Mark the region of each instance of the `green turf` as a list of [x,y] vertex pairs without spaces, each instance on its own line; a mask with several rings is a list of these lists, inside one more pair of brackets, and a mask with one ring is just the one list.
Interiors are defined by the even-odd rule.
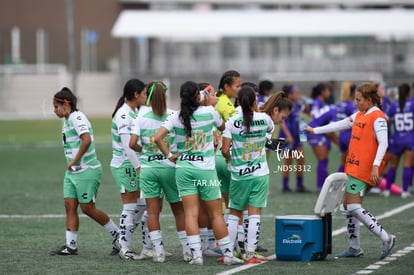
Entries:
[[[150,261],[123,262],[116,256],[109,256],[111,238],[97,224],[88,218],[82,217],[80,221],[79,244],[79,255],[75,257],[48,256],[48,251],[64,243],[65,219],[43,216],[50,214],[63,215],[62,180],[65,168],[65,161],[60,143],[60,120],[52,121],[0,121],[1,132],[0,143],[0,274],[135,274],[139,273],[168,274],[212,274],[233,268],[217,264],[213,258],[206,259],[203,267],[191,266],[182,262],[179,244],[169,208],[165,203],[161,222],[166,249],[174,254],[166,264],[155,264]],[[352,274],[378,261],[380,241],[363,227],[361,231],[362,246],[366,256],[356,259],[336,259],[330,254],[325,261],[300,262],[274,261],[240,272],[245,274]],[[265,255],[275,254],[275,215],[311,214],[317,197],[317,192],[305,194],[281,194],[281,173],[271,173],[271,192],[268,202],[268,206],[263,213],[260,244],[270,249]],[[120,198],[109,171],[109,162],[111,157],[110,132],[110,119],[92,120],[98,142],[96,150],[104,168],[103,180],[98,196],[97,207],[108,213],[116,222],[121,208]],[[397,235],[396,251],[414,243],[414,236],[411,229],[414,225],[414,207],[401,213],[379,220],[388,231]],[[365,207],[378,216],[385,212],[413,201],[413,199],[404,200],[395,196],[386,199],[374,194],[369,194],[364,203]],[[378,269],[374,274],[411,274],[414,258],[414,251]],[[305,173],[305,186],[315,191],[316,161],[309,147],[305,146],[307,163],[312,171]],[[333,238],[333,251],[338,252],[345,248],[347,244],[346,234],[342,234]],[[330,156],[330,172],[336,171],[339,157],[337,148],[333,147]],[[333,219],[333,229],[341,228],[345,223],[338,212]],[[270,170],[275,172],[278,162],[273,153],[270,162]],[[141,248],[140,234],[135,235],[134,246],[138,252]],[[290,186],[294,188],[293,179]]]

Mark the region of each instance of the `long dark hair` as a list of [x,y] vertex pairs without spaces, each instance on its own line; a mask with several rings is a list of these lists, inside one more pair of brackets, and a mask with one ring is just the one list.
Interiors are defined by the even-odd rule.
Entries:
[[66,101],[68,103],[71,109],[71,112],[79,110],[77,108],[77,99],[76,97],[70,89],[66,87],[63,87],[61,90],[54,95],[54,100],[55,102],[59,102],[62,106]]
[[114,117],[119,108],[123,105],[126,100],[128,101],[133,99],[136,91],[139,95],[144,90],[146,86],[145,83],[138,79],[129,79],[124,86],[123,90],[123,94],[119,99],[112,115],[112,119]]
[[327,87],[328,86],[324,83],[320,83],[316,84],[313,88],[312,86],[311,97],[313,99],[314,99],[321,95],[321,94]]
[[160,117],[166,113],[167,106],[166,101],[166,97],[165,92],[166,94],[167,89],[166,85],[163,82],[159,81],[153,81],[148,84],[148,88],[147,89],[148,95],[146,103],[147,105],[151,105],[152,109],[152,110],[156,115]]
[[197,95],[199,95],[199,91],[198,84],[192,81],[188,81],[184,83],[180,86],[181,109],[179,115],[179,117],[184,126],[185,133],[189,137],[191,137],[192,126],[191,125],[191,117],[196,109],[200,106],[197,99]]
[[235,78],[240,77],[240,73],[234,70],[229,70],[224,73],[221,78],[218,87],[218,91],[216,92],[216,96],[218,97],[222,95],[224,92],[224,87],[227,83],[227,85],[232,85],[234,81]]
[[398,88],[398,93],[399,97],[398,97],[400,112],[403,112],[404,106],[405,108],[406,100],[410,94],[410,88],[409,84],[405,83],[402,83]]
[[256,94],[254,90],[250,87],[248,86],[244,86],[239,90],[238,97],[238,101],[242,109],[243,115],[243,119],[247,132],[251,131],[250,130],[251,123],[253,119],[253,112],[254,103],[256,99]]

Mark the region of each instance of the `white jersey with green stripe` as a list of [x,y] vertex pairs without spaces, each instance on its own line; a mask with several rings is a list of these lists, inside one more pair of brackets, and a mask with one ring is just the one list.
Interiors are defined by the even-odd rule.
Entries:
[[85,153],[81,158],[78,164],[81,167],[78,167],[77,172],[86,168],[92,168],[94,169],[100,167],[100,163],[97,159],[95,150],[94,137],[92,127],[88,119],[81,111],[75,111],[70,114],[68,118],[63,120],[62,134],[63,140],[63,144],[65,156],[68,163],[74,158],[79,151],[81,143],[81,135],[87,133],[91,136],[91,143]]
[[211,106],[199,106],[194,112],[190,119],[192,128],[191,137],[187,136],[184,129],[184,126],[179,117],[179,112],[175,112],[169,116],[162,126],[168,130],[169,132],[174,131],[176,136],[177,150],[179,154],[181,154],[176,163],[176,167],[183,167],[201,169],[210,170],[215,168],[215,154],[213,136],[213,131],[214,127],[220,127],[223,123],[221,118],[217,111]]
[[[168,109],[166,113],[160,117],[155,114],[152,110],[152,107],[142,106],[139,111],[137,118],[133,120],[133,124],[131,130],[131,134],[136,134],[139,138],[139,142],[142,147],[142,151],[140,157],[142,168],[155,167],[163,167],[168,166],[173,167],[176,165],[165,157],[155,143],[155,134],[167,118],[173,111]],[[173,153],[177,151],[174,132],[170,132],[164,139],[164,141]]]
[[250,131],[247,133],[242,113],[238,113],[230,118],[226,123],[226,127],[223,133],[223,138],[231,139],[232,143],[231,158],[231,172],[233,180],[244,180],[249,179],[249,177],[261,176],[269,174],[269,169],[267,163],[265,149],[266,135],[273,132],[274,128],[274,124],[270,117],[264,113],[253,112],[253,119],[250,125]]
[[137,115],[137,110],[132,110],[125,102],[117,111],[114,116],[112,120],[112,159],[110,165],[112,167],[119,168],[125,161],[130,162],[125,151],[121,141],[121,135],[131,135],[131,130],[132,124]]

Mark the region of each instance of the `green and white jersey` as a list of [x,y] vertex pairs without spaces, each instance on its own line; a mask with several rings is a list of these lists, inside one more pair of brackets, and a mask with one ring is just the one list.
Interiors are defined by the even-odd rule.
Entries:
[[254,112],[249,133],[247,132],[245,127],[242,113],[238,113],[230,118],[226,123],[226,127],[223,133],[223,138],[228,138],[232,140],[231,147],[231,172],[233,180],[245,180],[251,177],[267,175],[269,171],[267,163],[265,149],[266,135],[273,132],[274,128],[274,124],[270,117],[267,114],[263,113]]
[[91,168],[95,169],[101,167],[100,163],[97,159],[95,148],[93,131],[90,123],[86,116],[82,112],[78,111],[75,111],[70,114],[68,118],[63,120],[62,134],[63,140],[63,144],[65,156],[68,163],[74,158],[80,149],[81,141],[80,136],[88,132],[91,138],[91,143],[85,153],[81,158],[78,165],[80,166],[77,171],[79,171],[87,168]]
[[[142,146],[142,150],[140,158],[142,168],[155,167],[164,167],[166,166],[175,167],[175,164],[166,158],[156,145],[155,140],[155,134],[166,119],[173,111],[168,109],[166,114],[161,117],[157,116],[152,110],[152,107],[142,106],[139,111],[137,118],[133,120],[133,124],[131,130],[131,134],[136,134],[139,138],[139,142]],[[170,149],[171,153],[177,151],[174,132],[170,132],[164,139],[164,141]]]
[[137,110],[132,110],[125,102],[117,111],[115,115],[112,120],[112,159],[110,165],[112,167],[119,168],[125,161],[130,162],[125,151],[121,141],[121,135],[130,135],[131,131],[131,127],[133,122],[137,115]]
[[179,112],[175,112],[169,116],[162,126],[168,130],[169,132],[174,131],[176,136],[177,149],[180,156],[176,162],[176,167],[181,167],[201,169],[210,170],[215,168],[215,156],[213,138],[213,128],[222,126],[223,121],[213,106],[200,106],[193,114],[191,117],[191,124],[192,128],[191,137],[188,137],[185,132],[184,127],[179,117]]

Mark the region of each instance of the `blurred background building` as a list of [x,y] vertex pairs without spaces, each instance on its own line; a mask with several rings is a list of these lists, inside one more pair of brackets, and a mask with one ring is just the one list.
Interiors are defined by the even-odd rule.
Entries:
[[154,79],[165,80],[170,87],[171,106],[176,107],[179,85],[185,80],[206,81],[216,86],[222,73],[227,70],[234,69],[240,72],[244,80],[257,82],[264,79],[274,81],[277,90],[286,82],[299,83],[303,94],[308,95],[311,86],[320,81],[365,81],[370,80],[385,81],[390,87],[404,81],[412,83],[414,79],[414,0],[384,0],[224,0],[198,1],[194,0],[86,0],[1,0],[0,5],[0,118],[49,118],[53,116],[51,109],[51,96],[64,85],[74,89],[80,99],[80,108],[89,115],[109,116],[122,90],[123,84],[129,77],[137,77],[147,82]]

